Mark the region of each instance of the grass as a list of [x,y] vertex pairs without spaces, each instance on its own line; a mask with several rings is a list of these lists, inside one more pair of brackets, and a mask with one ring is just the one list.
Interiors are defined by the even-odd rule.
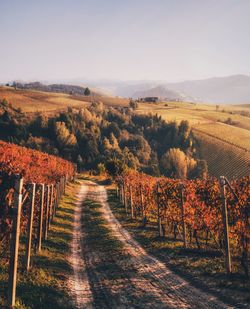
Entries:
[[114,293],[114,288],[121,284],[123,280],[127,281],[130,276],[134,276],[137,270],[131,267],[124,270],[122,265],[125,265],[130,258],[124,249],[124,246],[122,242],[114,236],[112,231],[103,217],[100,209],[102,206],[98,203],[92,200],[86,199],[84,203],[84,210],[82,218],[82,225],[85,236],[84,238],[85,258],[87,266],[88,277],[91,287],[95,308],[115,308],[116,305],[119,298],[119,293]]
[[15,90],[14,88],[10,87],[0,87],[0,99],[6,98],[8,102],[12,104],[14,107],[23,109],[21,110],[28,113],[41,112],[46,112],[46,113],[64,110],[69,106],[77,108],[87,106],[89,103],[85,101],[75,98],[67,94],[59,93],[44,92],[32,90],[23,90],[19,89]]
[[211,135],[220,139],[222,139],[227,142],[246,149],[250,152],[250,131],[248,130],[216,122],[217,123],[208,124],[204,124],[196,126],[194,127],[205,133],[207,133]]
[[215,254],[214,252],[199,251],[194,248],[184,250],[182,240],[175,241],[171,238],[159,238],[157,235],[157,230],[155,224],[149,224],[143,229],[140,222],[131,219],[126,215],[124,207],[118,200],[112,187],[109,187],[109,204],[114,214],[120,222],[146,250],[146,251],[155,256],[168,265],[174,271],[184,277],[193,284],[207,291],[209,290],[216,294],[219,292],[223,299],[233,303],[237,302],[245,304],[249,303],[250,299],[249,295],[250,287],[250,280],[245,278],[241,272],[235,267],[234,269],[235,273],[230,277],[226,276],[223,257],[219,254]]
[[102,101],[105,105],[112,106],[128,106],[129,100],[123,98],[106,96],[96,95],[94,97],[90,96],[86,97],[86,96],[73,95],[61,93],[43,92],[42,91],[19,89],[15,90],[14,88],[10,87],[0,87],[0,100],[4,98],[16,108],[21,108],[25,112],[31,113],[38,112],[45,112],[49,114],[55,112],[65,110],[69,105],[73,108],[79,108],[83,107],[88,106],[90,102],[94,99],[96,101]]
[[[71,184],[67,187],[66,194],[63,198],[54,221],[49,232],[48,240],[43,242],[42,252],[37,255],[32,255],[32,267],[28,273],[24,268],[24,245],[25,237],[22,235],[19,256],[18,274],[17,291],[17,298],[15,308],[19,309],[38,308],[73,308],[71,297],[68,292],[68,285],[67,283],[68,277],[72,275],[72,270],[68,262],[67,257],[70,253],[70,244],[72,237],[74,207],[76,200],[75,196],[79,188],[79,183]],[[7,262],[5,265],[2,260],[0,263],[0,307],[3,307],[7,296]]]
[[144,103],[140,103],[137,112],[143,114],[151,112],[151,113],[161,115],[164,120],[171,121],[175,121],[179,122],[183,120],[188,120],[192,126],[206,123],[223,122],[230,118],[235,122],[235,126],[241,128],[245,129],[250,130],[249,117],[241,115],[244,112],[250,115],[250,108],[246,106],[234,106],[230,105],[222,106],[217,111],[215,105],[181,102],[161,102],[157,104]]

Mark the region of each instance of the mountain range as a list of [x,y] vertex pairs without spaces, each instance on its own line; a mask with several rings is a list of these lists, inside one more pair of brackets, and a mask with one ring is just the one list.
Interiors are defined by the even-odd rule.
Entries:
[[[231,75],[233,76],[220,77],[216,77],[200,80],[194,80],[172,83],[161,81],[127,81],[111,80],[91,81],[85,80],[83,83],[99,89],[103,92],[107,92],[117,96],[137,98],[137,97],[156,96],[166,99],[181,99],[185,101],[201,102],[221,104],[250,104],[250,76],[244,75]],[[82,83],[79,79],[78,83]]]
[[137,98],[151,96],[155,96],[165,100],[178,100],[222,104],[250,104],[250,76],[244,75],[231,75],[233,76],[220,77],[216,77],[200,80],[193,80],[173,83],[162,81],[157,81],[143,80],[135,81],[111,80],[107,79],[91,80],[84,78],[79,78],[71,80],[67,80],[53,81],[54,84],[47,85],[50,83],[48,82],[23,84],[23,87],[32,88],[45,91],[62,91],[62,87],[64,92],[82,94],[86,86],[90,87],[93,91],[97,93],[130,98]]

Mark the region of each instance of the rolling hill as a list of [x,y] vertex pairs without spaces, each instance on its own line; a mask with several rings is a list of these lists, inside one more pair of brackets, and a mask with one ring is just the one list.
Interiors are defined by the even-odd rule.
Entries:
[[32,89],[22,89],[2,86],[0,89],[0,100],[4,99],[4,98],[16,108],[21,108],[25,112],[31,112],[29,113],[38,112],[52,113],[54,112],[67,109],[68,106],[75,108],[81,108],[87,106],[92,101],[100,101],[107,105],[112,106],[127,106],[129,101],[129,100],[121,98],[115,97],[111,97],[98,94],[94,93],[90,96],[86,96],[74,93],[75,94],[70,94],[58,92],[44,91],[40,91]]
[[[197,150],[199,157],[207,160],[210,174],[216,176],[224,174],[231,178],[234,175],[246,175],[250,174],[250,167],[249,165],[250,155],[249,151],[250,147],[250,128],[249,121],[250,109],[249,105],[221,106],[217,109],[215,105],[184,102],[174,102],[169,101],[156,104],[140,103],[135,112],[141,114],[157,114],[167,121],[175,121],[188,120],[190,123],[197,141]],[[92,100],[97,101],[102,101],[105,105],[119,107],[128,105],[129,100],[120,98],[99,95],[86,97],[81,95],[74,95],[62,93],[44,92],[27,89],[15,89],[11,87],[0,87],[0,99],[6,98],[15,108],[20,108],[25,112],[39,112],[53,113],[64,110],[69,106],[76,108],[87,106]],[[234,125],[227,124],[229,118]],[[232,162],[233,169],[228,168]]]
[[161,99],[162,100],[180,100],[184,101],[188,98],[181,94],[179,92],[168,89],[166,87],[162,86],[156,86],[158,87],[151,88],[147,90],[142,91],[138,91],[133,94],[132,97],[133,98],[153,97],[157,97]]
[[189,80],[181,82],[173,82],[146,80],[128,81],[112,80],[93,80],[89,81],[86,79],[75,81],[75,83],[85,85],[87,84],[98,88],[107,90],[117,96],[128,97],[138,96],[137,92],[147,92],[160,86],[166,88],[166,90],[176,92],[182,96],[193,98],[191,101],[203,102],[219,104],[250,104],[250,76],[244,75],[231,75],[233,76],[219,77],[215,77],[198,80]]
[[232,75],[234,76],[212,78],[201,80],[187,81],[179,83],[168,83],[166,86],[173,90],[183,92],[189,95],[197,98],[201,101],[206,102],[224,104],[245,104],[250,102],[250,76],[244,75]]

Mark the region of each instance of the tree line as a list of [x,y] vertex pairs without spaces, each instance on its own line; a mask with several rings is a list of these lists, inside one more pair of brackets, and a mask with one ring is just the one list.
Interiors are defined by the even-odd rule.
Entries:
[[139,115],[134,113],[133,108],[111,107],[104,106],[101,102],[93,103],[88,107],[77,109],[69,108],[65,111],[51,117],[38,113],[31,117],[20,110],[14,108],[5,99],[0,102],[0,139],[63,157],[76,163],[80,171],[86,169],[94,169],[100,172],[106,171],[113,175],[117,175],[129,168],[145,172],[155,176],[164,175],[170,177],[185,178],[206,177],[207,167],[205,160],[199,160],[196,156],[195,142],[188,121],[177,122],[167,122],[157,115]]

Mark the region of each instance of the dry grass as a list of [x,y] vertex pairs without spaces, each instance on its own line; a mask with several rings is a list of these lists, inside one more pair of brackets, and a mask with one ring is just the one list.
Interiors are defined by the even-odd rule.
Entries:
[[228,125],[221,123],[216,122],[214,123],[213,123],[197,125],[194,127],[196,128],[203,132],[211,135],[217,138],[227,142],[234,145],[241,147],[250,151],[250,131],[248,130],[229,125]]
[[170,121],[175,121],[179,122],[183,120],[189,120],[190,124],[194,125],[206,123],[217,122],[218,121],[223,122],[230,118],[235,122],[236,126],[245,129],[250,130],[250,126],[249,117],[244,116],[239,113],[245,112],[250,114],[250,109],[247,105],[241,106],[220,106],[218,111],[215,105],[202,104],[198,104],[182,102],[162,102],[157,104],[143,103],[139,104],[138,112],[143,114],[151,112],[151,113],[161,115],[165,120]]
[[16,89],[9,87],[0,87],[0,99],[6,98],[13,106],[17,108],[21,108],[25,112],[48,112],[61,110],[65,109],[69,106],[74,107],[84,107],[90,103],[84,101],[73,98],[70,95],[59,93],[42,92],[33,90],[22,90]]
[[29,90],[15,89],[11,87],[0,87],[0,99],[6,98],[13,106],[17,108],[21,108],[25,112],[33,113],[36,112],[44,112],[49,113],[57,111],[65,110],[69,106],[75,108],[79,108],[87,106],[92,101],[102,101],[105,105],[112,106],[128,106],[129,100],[124,98],[104,96],[98,95],[88,96],[72,95],[60,93],[44,92],[33,90]]

